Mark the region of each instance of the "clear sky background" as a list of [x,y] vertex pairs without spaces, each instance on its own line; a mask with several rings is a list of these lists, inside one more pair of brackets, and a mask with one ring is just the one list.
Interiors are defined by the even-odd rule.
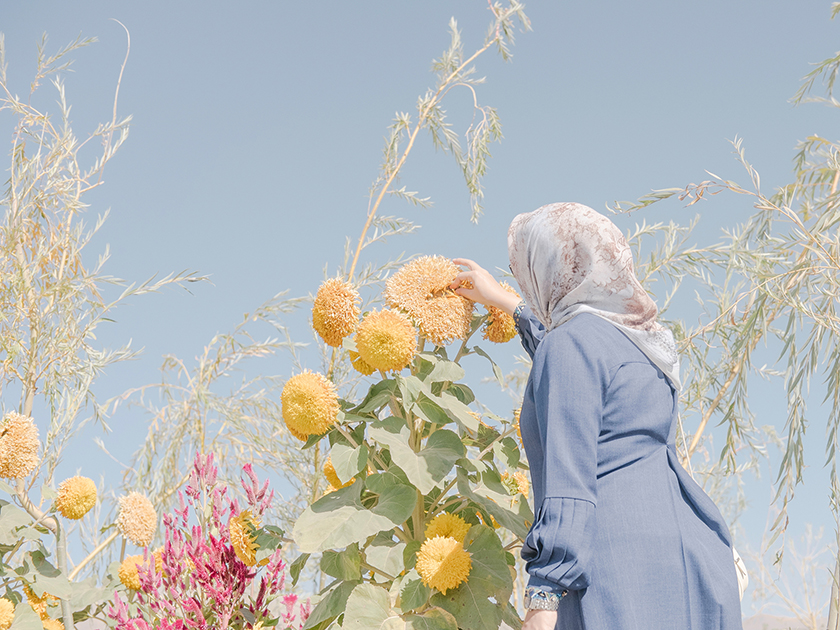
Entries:
[[[113,93],[127,42],[117,17],[131,32],[131,52],[120,92],[119,114],[134,116],[129,140],[106,170],[106,185],[89,195],[91,217],[111,208],[111,216],[91,246],[91,258],[110,244],[109,274],[132,280],[192,268],[213,281],[132,300],[98,336],[105,345],[127,341],[145,349],[142,360],[115,367],[99,381],[97,393],[103,400],[133,386],[157,381],[162,354],[195,357],[216,333],[229,330],[248,312],[281,290],[305,296],[341,263],[345,238],[358,239],[367,207],[367,191],[380,163],[383,137],[396,111],[415,112],[416,97],[434,83],[429,63],[449,45],[448,18],[457,18],[468,52],[481,44],[491,17],[483,0],[327,2],[127,2],[123,0],[31,3],[0,0],[0,32],[5,33],[9,86],[14,93],[26,94],[35,67],[36,43],[45,32],[52,52],[78,36],[97,36],[99,42],[75,54],[74,72],[63,74],[76,132],[81,138],[111,116]],[[401,252],[471,257],[489,268],[507,268],[506,229],[513,215],[556,201],[578,201],[603,211],[606,203],[636,198],[654,188],[678,187],[707,178],[704,169],[747,184],[748,178],[732,155],[729,140],[740,136],[767,192],[790,181],[795,142],[815,132],[832,138],[832,110],[815,104],[794,108],[789,101],[810,65],[834,53],[840,23],[829,21],[829,0],[754,0],[566,2],[541,1],[525,4],[534,31],[519,33],[510,64],[489,52],[478,62],[478,74],[488,78],[478,92],[480,103],[498,108],[505,138],[493,151],[485,186],[485,214],[477,225],[470,224],[469,196],[451,157],[434,151],[425,135],[403,173],[402,183],[435,201],[432,209],[420,210],[394,200],[383,205],[382,214],[403,216],[424,226],[417,234],[366,250],[367,261],[382,262]],[[123,410],[111,420],[113,433],[90,432],[79,437],[79,459],[67,458],[64,472],[116,476],[121,469],[92,445],[98,435],[116,456],[126,459],[145,435],[148,419],[136,410]],[[701,213],[697,241],[708,241],[751,211],[748,198],[723,195],[687,210],[678,202],[615,221],[625,230],[641,219],[686,222]],[[822,462],[824,416],[814,407],[806,485],[797,497],[797,520],[833,529]],[[751,484],[750,508],[741,521],[741,545],[755,545],[764,526],[778,454],[773,453],[760,482]],[[445,104],[457,129],[463,131],[471,117],[469,94],[463,90]],[[761,424],[784,425],[784,398],[757,405]],[[310,340],[306,311],[287,320],[299,340]],[[282,357],[257,368],[288,375],[291,367]],[[510,344],[494,353],[508,367],[520,349]],[[37,103],[54,111],[54,90],[45,86]],[[10,138],[11,117],[0,114],[0,139]],[[693,294],[680,297],[680,313],[691,313]]]

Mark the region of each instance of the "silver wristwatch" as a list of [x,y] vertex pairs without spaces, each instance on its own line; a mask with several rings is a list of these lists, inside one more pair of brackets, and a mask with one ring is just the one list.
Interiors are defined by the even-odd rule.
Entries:
[[536,587],[527,587],[524,596],[524,608],[527,610],[541,610],[556,611],[559,607],[560,600],[568,594],[568,590],[563,590],[560,594],[544,591]]

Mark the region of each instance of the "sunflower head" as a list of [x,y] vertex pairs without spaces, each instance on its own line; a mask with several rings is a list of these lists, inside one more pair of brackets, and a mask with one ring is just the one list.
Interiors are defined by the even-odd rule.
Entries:
[[468,579],[471,568],[471,556],[464,548],[462,543],[452,537],[436,536],[425,540],[417,554],[416,568],[424,584],[445,594],[447,590],[455,588]]
[[125,557],[119,568],[118,575],[121,583],[127,588],[133,590],[139,590],[141,587],[138,568],[146,565],[143,554],[138,554]]
[[393,310],[384,309],[380,311],[373,311],[367,314],[359,325],[355,338],[357,349],[361,359],[370,367],[385,371],[400,371],[410,363],[416,351],[417,344],[416,331],[406,316]]
[[[494,343],[505,343],[516,337],[516,329],[513,317],[497,307],[491,306],[487,306],[488,316],[485,322],[483,337],[488,340]],[[501,282],[500,286],[508,292],[520,298],[518,293],[506,282]]]
[[425,536],[427,539],[439,536],[455,538],[458,542],[463,542],[471,526],[467,523],[459,516],[445,512],[442,512],[434,517],[427,525],[425,532]]
[[294,436],[302,441],[306,441],[310,435],[322,435],[336,420],[340,408],[337,395],[333,384],[321,374],[306,370],[290,378],[284,386],[281,396],[283,417],[287,427]]
[[131,492],[119,499],[119,512],[117,520],[117,526],[119,530],[125,537],[138,546],[146,546],[151,543],[157,526],[157,516],[154,507],[149,499],[139,492]]
[[336,472],[330,456],[328,456],[323,466],[323,473],[333,489],[340,489],[349,486],[355,481],[355,477],[350,479],[347,483],[342,483]]
[[[229,521],[229,532],[231,543],[238,558],[247,566],[252,567],[256,565],[256,553],[258,549],[256,542],[257,534],[256,530],[260,527],[260,522],[258,518],[252,515],[251,510],[245,510],[238,515],[233,517]],[[263,566],[268,563],[269,558],[264,558],[258,565]]]
[[10,630],[14,617],[15,606],[13,602],[6,598],[0,598],[0,630]]
[[352,333],[356,326],[360,311],[357,304],[360,298],[358,292],[348,283],[336,277],[325,281],[318,290],[314,303],[312,313],[313,327],[329,346],[336,347],[340,346],[344,337]]
[[349,351],[349,356],[351,364],[355,370],[363,375],[367,376],[372,375],[375,369],[364,361],[356,351]]
[[42,626],[43,630],[64,630],[64,626],[63,622],[58,619],[47,618],[42,620]]
[[97,489],[95,484],[91,479],[80,476],[74,476],[61,482],[55,502],[56,509],[66,518],[74,520],[81,519],[95,504],[97,497]]
[[466,338],[469,333],[474,303],[452,291],[449,286],[461,270],[449,259],[441,256],[424,256],[408,263],[387,280],[384,296],[389,306],[404,311],[417,325],[422,336],[438,346],[445,345],[453,340]]
[[59,599],[45,591],[40,597],[36,595],[32,589],[28,585],[24,585],[24,593],[30,606],[33,610],[38,615],[41,620],[45,620],[49,619],[47,608],[48,604],[59,601],[57,600]]
[[38,452],[39,446],[38,431],[36,426],[31,418],[13,411],[7,413],[0,424],[0,477],[8,479],[16,479],[26,477],[34,471],[38,463]]

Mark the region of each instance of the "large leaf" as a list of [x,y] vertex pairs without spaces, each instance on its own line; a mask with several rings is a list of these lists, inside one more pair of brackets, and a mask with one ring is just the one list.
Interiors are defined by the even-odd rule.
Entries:
[[18,529],[29,525],[33,520],[30,515],[23,510],[10,503],[8,503],[0,507],[0,544],[9,545],[14,545],[20,537]]
[[343,630],[402,630],[406,627],[396,611],[391,608],[389,593],[384,589],[371,584],[363,583],[355,588],[348,599],[342,626]]
[[[373,540],[365,550],[366,563],[375,568],[392,577],[398,576],[404,569],[404,560],[403,556],[406,545],[405,543],[379,538]],[[376,573],[374,577],[381,581],[380,576]]]
[[348,598],[358,582],[342,582],[334,588],[317,604],[304,625],[303,630],[308,630],[318,627],[335,618],[344,611]]
[[464,542],[464,547],[471,555],[472,566],[467,580],[456,589],[448,591],[446,595],[437,592],[432,598],[431,603],[448,611],[457,619],[459,627],[466,628],[497,629],[502,621],[502,610],[498,602],[508,602],[513,587],[511,575],[505,557],[505,552],[499,539],[493,529],[482,525],[476,525],[471,528]]
[[323,572],[333,577],[343,580],[361,580],[361,575],[360,564],[361,560],[358,545],[354,544],[349,546],[343,551],[334,551],[328,550],[323,553],[320,565]]
[[456,423],[473,433],[477,432],[479,426],[479,422],[477,418],[471,414],[470,408],[454,395],[444,390],[439,398],[436,399],[438,403]]
[[408,478],[423,495],[427,494],[441,482],[448,474],[457,460],[464,455],[465,450],[459,437],[452,431],[441,429],[433,433],[428,439],[425,448],[415,453],[408,444],[410,433],[409,429],[402,420],[395,418],[389,418],[371,424],[370,437],[381,444],[388,446],[393,463],[403,470]]
[[432,592],[431,589],[424,584],[416,570],[413,569],[406,574],[401,585],[400,598],[400,608],[405,612],[409,612],[426,604]]
[[[526,499],[521,496],[514,500],[500,484],[490,484],[499,487],[495,489],[483,483],[473,486],[463,469],[459,468],[457,475],[457,485],[460,494],[470,499],[479,505],[492,515],[500,525],[508,529],[524,541],[534,517]],[[490,476],[491,471],[485,471],[482,476]],[[514,509],[504,507],[512,504]],[[479,464],[474,460],[471,464]]]
[[339,479],[342,483],[346,483],[361,471],[367,467],[368,459],[368,448],[363,444],[356,448],[340,443],[336,443],[333,447],[330,453],[330,458]]
[[300,578],[300,575],[308,560],[311,554],[305,553],[297,557],[289,567],[289,573],[292,578],[292,585],[295,586]]
[[26,600],[23,600],[16,605],[13,620],[11,626],[11,630],[42,630],[42,623],[39,617],[27,602]]
[[292,535],[302,553],[315,553],[330,549],[342,548],[400,524],[411,514],[416,500],[416,493],[408,486],[395,485],[390,487],[380,496],[378,505],[370,511],[362,505],[360,497],[363,482],[357,481],[349,487],[335,491],[320,499],[306,509],[296,521]]
[[387,403],[396,390],[396,381],[392,379],[387,379],[376,383],[372,385],[365,399],[355,408],[349,411],[355,414],[365,414],[379,409]]
[[455,617],[442,608],[432,607],[424,612],[422,615],[410,615],[405,617],[405,630],[459,630]]

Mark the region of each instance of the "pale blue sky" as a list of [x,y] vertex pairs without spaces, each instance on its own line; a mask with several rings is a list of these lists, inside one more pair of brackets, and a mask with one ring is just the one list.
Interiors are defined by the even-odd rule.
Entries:
[[[396,110],[413,112],[417,96],[433,83],[429,63],[449,44],[448,19],[456,16],[468,51],[483,39],[490,15],[482,0],[330,2],[129,2],[121,1],[0,2],[0,30],[5,34],[10,88],[24,94],[34,69],[36,41],[46,31],[51,52],[81,34],[100,41],[75,55],[74,72],[64,76],[77,134],[82,136],[110,117],[113,90],[125,50],[125,33],[111,18],[118,18],[131,31],[132,47],[120,94],[119,113],[134,116],[130,138],[106,172],[106,185],[88,198],[93,215],[110,207],[113,214],[92,246],[92,254],[111,244],[110,274],[134,280],[191,268],[210,275],[213,282],[132,301],[99,336],[110,345],[131,337],[146,358],[114,369],[100,381],[99,396],[106,399],[128,387],[157,380],[161,354],[195,357],[215,333],[228,330],[248,311],[284,288],[300,296],[316,290],[326,264],[332,273],[341,261],[345,236],[357,239],[367,206],[367,190],[380,162],[383,135]],[[485,215],[477,226],[469,223],[468,195],[451,157],[435,153],[424,136],[406,168],[401,182],[436,202],[430,211],[388,201],[382,213],[402,215],[424,226],[419,233],[367,251],[368,260],[381,261],[400,251],[470,257],[489,267],[507,268],[505,234],[512,215],[555,201],[579,201],[600,210],[615,199],[634,199],[653,188],[678,187],[706,178],[704,170],[747,183],[727,141],[740,135],[767,191],[788,181],[796,141],[814,132],[831,136],[830,110],[814,104],[795,108],[788,102],[811,63],[833,54],[839,24],[829,20],[829,0],[738,0],[618,2],[555,2],[543,0],[525,5],[534,31],[518,35],[511,64],[490,53],[480,60],[477,73],[489,79],[478,91],[480,103],[497,107],[506,138],[494,148],[486,184]],[[702,211],[700,240],[750,212],[747,198],[723,197],[687,210],[678,203],[616,222],[625,230],[638,219],[686,221]],[[115,417],[107,445],[117,453],[128,454],[145,432],[144,417],[129,411]],[[823,479],[817,474],[799,497],[803,518],[831,527]],[[760,489],[744,523],[752,538],[762,529],[770,490]],[[464,91],[446,104],[456,125],[469,121],[469,99]],[[85,475],[118,470],[86,447]],[[813,418],[812,465],[822,465],[823,424]],[[784,425],[783,411],[768,405],[762,424]],[[301,339],[309,339],[304,313],[288,320]],[[508,362],[519,349],[509,346],[494,353]],[[0,138],[8,138],[10,119],[0,115]],[[39,103],[52,108],[53,93],[45,87]],[[289,366],[278,360],[272,367],[287,375]],[[691,295],[686,295],[679,308],[691,309]],[[83,464],[67,460],[68,471]]]

